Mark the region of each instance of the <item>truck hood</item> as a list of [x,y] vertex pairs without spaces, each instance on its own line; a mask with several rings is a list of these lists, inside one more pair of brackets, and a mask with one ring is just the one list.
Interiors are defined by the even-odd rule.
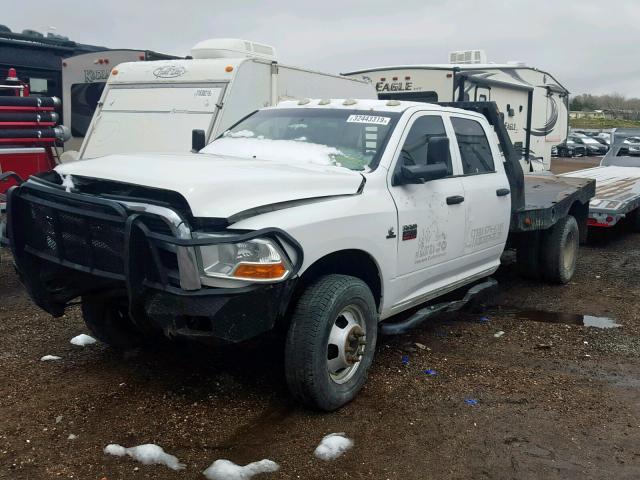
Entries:
[[357,194],[363,181],[362,174],[341,167],[240,158],[205,154],[156,154],[114,155],[62,164],[55,169],[59,174],[108,180],[179,192],[188,202],[194,216],[205,217],[228,218],[239,213],[256,208],[286,202],[341,195]]

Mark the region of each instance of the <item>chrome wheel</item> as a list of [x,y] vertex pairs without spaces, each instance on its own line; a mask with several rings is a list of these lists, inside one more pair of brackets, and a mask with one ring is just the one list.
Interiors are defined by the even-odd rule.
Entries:
[[327,348],[327,368],[330,378],[336,383],[341,384],[350,380],[359,368],[361,360],[367,346],[366,337],[366,325],[363,312],[357,305],[347,305],[340,313],[334,321],[330,333]]

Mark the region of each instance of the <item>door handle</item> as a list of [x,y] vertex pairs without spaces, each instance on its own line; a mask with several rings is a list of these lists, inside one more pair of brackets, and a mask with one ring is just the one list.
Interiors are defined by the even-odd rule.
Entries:
[[510,194],[510,189],[506,188],[501,188],[497,190],[496,191],[496,195],[500,197],[502,196],[506,196]]
[[459,195],[454,195],[456,196],[451,196],[446,198],[446,202],[448,206],[449,205],[459,204],[463,202],[464,202],[464,197]]

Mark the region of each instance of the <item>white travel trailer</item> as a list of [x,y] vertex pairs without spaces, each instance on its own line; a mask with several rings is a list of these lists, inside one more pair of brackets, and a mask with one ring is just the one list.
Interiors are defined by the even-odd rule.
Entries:
[[192,48],[190,57],[186,59],[145,62],[122,63],[112,70],[78,155],[70,155],[66,158],[92,158],[115,153],[160,152],[188,152],[192,145],[192,129],[204,130],[207,142],[222,133],[232,125],[259,108],[274,105],[283,99],[324,98],[355,98],[376,99],[376,91],[370,83],[357,79],[317,72],[278,64],[275,51],[271,46],[235,39],[213,39],[201,42]]
[[[520,63],[498,64],[457,63],[447,64],[396,66],[373,68],[349,72],[344,75],[371,81],[375,85],[379,98],[430,102],[483,101],[495,101],[504,118],[504,123],[515,148],[523,153],[523,168],[527,171],[549,170],[552,147],[565,141],[568,133],[568,90],[557,81],[551,74]],[[461,56],[452,54],[453,60]]]
[[71,131],[71,137],[65,144],[65,150],[75,150],[79,149],[89,126],[99,100],[112,70],[116,65],[125,62],[148,61],[178,58],[172,56],[146,50],[119,49],[121,50],[107,50],[83,54],[63,59],[62,64],[62,82],[63,124]]

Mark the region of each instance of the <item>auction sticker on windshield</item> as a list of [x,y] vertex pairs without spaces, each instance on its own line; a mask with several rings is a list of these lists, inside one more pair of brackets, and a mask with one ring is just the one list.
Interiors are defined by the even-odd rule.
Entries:
[[389,121],[390,121],[390,117],[377,116],[367,115],[350,115],[347,119],[347,123],[361,123],[381,125],[388,125]]

